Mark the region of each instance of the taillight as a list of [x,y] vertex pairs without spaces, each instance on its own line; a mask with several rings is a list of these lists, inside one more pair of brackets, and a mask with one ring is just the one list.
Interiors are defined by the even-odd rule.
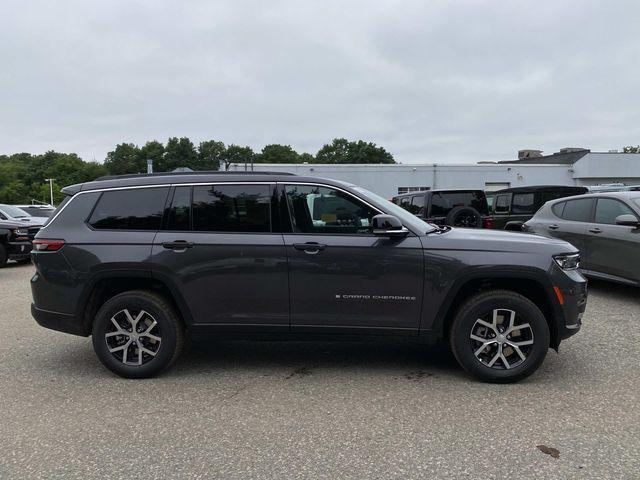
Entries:
[[65,245],[65,241],[60,239],[36,239],[32,242],[33,248],[37,251],[57,251],[61,249]]
[[494,227],[494,221],[492,217],[491,217],[488,216],[483,218],[483,227],[487,229],[493,229]]

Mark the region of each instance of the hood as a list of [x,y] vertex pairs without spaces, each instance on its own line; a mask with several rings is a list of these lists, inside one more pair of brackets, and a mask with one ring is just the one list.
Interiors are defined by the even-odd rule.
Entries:
[[[444,248],[455,250],[466,250],[485,251],[531,253],[537,252],[549,254],[557,254],[575,252],[579,250],[567,242],[559,239],[543,237],[537,235],[499,230],[481,229],[452,228],[448,231],[440,234],[430,234],[424,243],[425,247]],[[438,240],[434,241],[437,236]]]
[[19,219],[15,218],[6,220],[0,220],[0,228],[13,228],[24,227],[28,228],[33,227],[42,227],[47,219],[38,217],[29,217]]

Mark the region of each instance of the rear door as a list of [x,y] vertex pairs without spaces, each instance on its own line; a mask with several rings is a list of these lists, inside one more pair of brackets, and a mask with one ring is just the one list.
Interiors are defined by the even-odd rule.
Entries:
[[291,184],[284,185],[286,207],[290,214],[292,232],[284,234],[289,270],[290,302],[292,331],[335,332],[366,332],[403,331],[410,334],[416,334],[419,326],[424,278],[423,253],[420,238],[411,234],[399,239],[373,236],[371,218],[380,212],[345,190],[318,184]]
[[581,264],[585,269],[589,269],[590,260],[587,239],[587,222],[590,222],[593,217],[593,208],[596,201],[592,198],[582,198],[584,199],[569,200],[553,206],[551,211],[555,214],[556,218],[549,218],[546,226],[546,230],[548,235],[562,239],[574,245],[581,252]]
[[615,220],[619,215],[628,214],[639,217],[628,205],[617,199],[611,198],[598,198],[597,200],[593,222],[587,225],[587,250],[589,254],[588,269],[636,281],[640,275],[640,229],[628,226],[616,225]]
[[275,185],[266,183],[231,184],[221,183],[174,187],[165,216],[165,223],[155,238],[152,255],[154,274],[172,280],[192,313],[195,326],[229,329],[289,330],[288,304],[289,300],[286,257],[282,235],[273,231],[274,218],[272,206]]

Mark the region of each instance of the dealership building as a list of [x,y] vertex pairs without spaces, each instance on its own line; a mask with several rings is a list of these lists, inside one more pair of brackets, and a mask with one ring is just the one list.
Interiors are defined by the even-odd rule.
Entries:
[[640,153],[594,152],[581,148],[563,148],[559,152],[544,156],[540,150],[519,150],[517,160],[463,164],[264,164],[230,164],[230,170],[242,171],[246,170],[288,172],[300,175],[342,180],[362,186],[385,197],[416,190],[461,188],[494,191],[504,188],[537,185],[566,185],[587,186],[614,183],[623,183],[627,185],[640,185]]

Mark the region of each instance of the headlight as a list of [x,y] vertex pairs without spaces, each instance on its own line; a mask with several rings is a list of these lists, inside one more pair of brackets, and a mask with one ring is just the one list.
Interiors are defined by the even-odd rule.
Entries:
[[564,270],[570,270],[579,268],[580,260],[580,255],[576,253],[577,254],[569,254],[557,255],[553,257],[558,266]]

